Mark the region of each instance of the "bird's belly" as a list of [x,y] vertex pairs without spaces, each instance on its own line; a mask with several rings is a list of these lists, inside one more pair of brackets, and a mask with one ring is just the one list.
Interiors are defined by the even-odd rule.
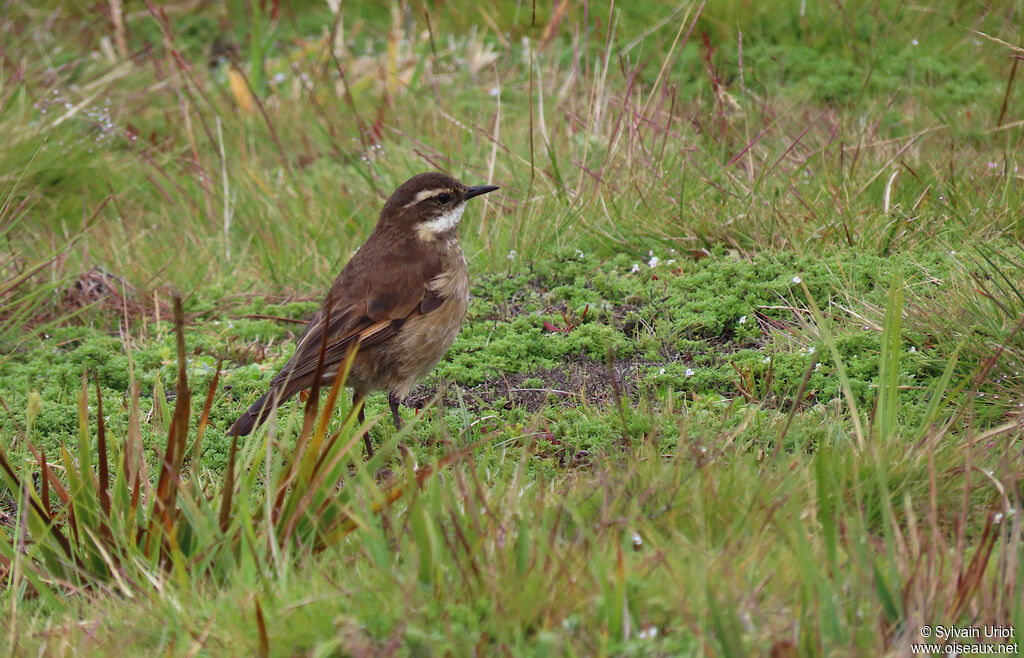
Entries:
[[404,324],[396,337],[396,375],[393,389],[402,397],[408,394],[408,390],[418,380],[426,376],[442,358],[457,336],[468,307],[468,298],[450,298],[432,312],[411,319]]
[[442,358],[457,336],[468,307],[468,294],[461,296],[448,298],[437,308],[427,314],[416,316],[403,323],[394,338],[385,346],[378,346],[358,353],[351,374],[351,384],[366,390],[387,390],[404,399],[416,382],[426,376]]

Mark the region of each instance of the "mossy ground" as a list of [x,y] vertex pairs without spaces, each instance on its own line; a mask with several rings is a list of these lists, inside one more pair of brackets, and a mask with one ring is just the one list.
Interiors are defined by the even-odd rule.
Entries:
[[[726,399],[770,413],[788,412],[804,379],[800,409],[837,404],[841,395],[831,358],[808,321],[802,283],[822,308],[839,296],[854,301],[835,316],[834,332],[858,405],[871,409],[878,372],[882,307],[894,276],[911,286],[928,285],[936,295],[954,263],[940,252],[912,260],[839,251],[826,260],[768,251],[750,257],[724,250],[693,255],[668,252],[638,260],[625,255],[603,258],[576,250],[531,263],[512,262],[505,273],[476,276],[470,312],[458,340],[428,380],[413,393],[416,403],[425,404],[440,390],[445,396],[437,412],[457,428],[462,404],[487,417],[497,442],[514,438],[527,420],[572,451],[605,448],[612,437],[621,437],[614,388],[618,388],[628,413],[626,436],[659,436],[649,415],[673,397],[677,405]],[[9,409],[29,409],[29,395],[37,398],[29,418],[12,414],[0,420],[0,430],[13,437],[26,427],[30,438],[49,450],[74,441],[78,431],[77,398],[84,369],[97,379],[107,403],[107,422],[113,430],[125,430],[130,372],[141,383],[141,409],[151,445],[162,441],[167,424],[153,404],[155,382],[171,401],[177,360],[169,320],[137,319],[122,333],[116,311],[91,310],[41,339],[24,343],[5,365],[0,382]],[[204,453],[204,467],[223,469],[229,443],[223,432],[259,393],[291,354],[302,325],[285,321],[309,319],[319,305],[315,300],[273,304],[257,297],[225,311],[215,293],[200,290],[189,300],[188,371],[194,390],[205,391],[223,358],[221,388],[214,399]],[[945,356],[930,349],[928,335],[909,329],[899,377],[909,409],[915,409],[940,375]],[[370,399],[368,409],[377,413],[386,405],[381,394]],[[425,424],[422,438],[436,430]],[[535,389],[525,399],[520,389]]]

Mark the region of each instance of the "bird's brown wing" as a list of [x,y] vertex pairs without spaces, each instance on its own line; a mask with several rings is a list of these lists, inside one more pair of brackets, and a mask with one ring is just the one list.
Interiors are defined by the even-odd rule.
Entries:
[[337,278],[324,305],[309,323],[291,358],[271,381],[268,391],[237,419],[228,431],[228,435],[246,435],[265,420],[274,406],[304,388],[311,386],[316,372],[323,336],[327,332],[324,371],[329,372],[344,360],[353,346],[367,347],[383,343],[395,336],[404,322],[413,317],[435,310],[443,300],[431,287],[431,282],[442,270],[442,264],[437,256],[417,249],[418,245],[408,245],[403,248],[393,248],[391,243],[370,240],[353,258]]
[[[315,375],[324,331],[328,332],[325,354],[325,371],[343,361],[354,344],[366,347],[383,343],[395,336],[403,323],[412,317],[436,309],[442,301],[430,287],[431,282],[443,269],[438,258],[425,253],[409,258],[409,249],[390,249],[382,253],[364,253],[365,245],[337,278],[323,307],[312,320],[291,358],[270,384],[273,388],[288,380],[288,390],[295,386],[296,391],[309,385],[307,379]],[[397,256],[396,252],[405,253],[404,257]]]

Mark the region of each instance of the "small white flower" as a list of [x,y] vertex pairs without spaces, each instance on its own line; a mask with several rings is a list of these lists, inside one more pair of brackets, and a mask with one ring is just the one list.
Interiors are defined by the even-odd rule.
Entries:
[[582,250],[576,248],[575,253],[575,257],[578,261],[583,259],[585,254]]
[[916,353],[917,351],[915,346],[911,346],[908,350],[909,353]]
[[771,357],[770,356],[766,356],[762,359],[762,363],[766,364],[770,363],[771,359]]
[[803,281],[802,280],[800,276],[797,275],[792,277],[792,280],[791,280],[793,284],[799,284]]
[[687,368],[684,374],[687,378],[692,376],[696,373],[695,372],[692,368]]
[[815,372],[820,371],[822,364],[819,362],[815,364],[814,369]]
[[648,262],[649,267],[653,268],[657,266],[658,265],[660,261],[659,257],[655,256],[651,256],[650,260]]
[[918,39],[914,38],[913,40],[912,38],[912,45],[915,46],[919,45],[919,43]]
[[993,515],[993,523],[996,524],[1000,524],[1004,517],[1004,515],[1002,512],[998,512]]
[[666,261],[666,265],[670,266],[674,264],[676,261],[676,259],[668,259],[670,260]]
[[663,366],[662,368],[659,369],[659,373],[657,374],[661,375],[665,374],[666,370]]
[[738,323],[739,324],[741,325],[746,323],[747,321],[747,317],[748,316],[744,315],[739,318]]
[[638,549],[643,546],[643,541],[641,537],[637,532],[633,532],[631,538],[634,549]]
[[648,625],[641,629],[637,635],[638,639],[653,639],[657,637],[659,632],[657,627],[652,625]]
[[515,259],[517,255],[517,251],[515,249],[511,249],[508,253],[507,258],[507,260],[511,261]]
[[638,263],[634,263],[630,271],[630,273],[635,273],[639,272],[640,267]]
[[815,353],[815,347],[813,346],[811,346],[807,348],[807,351],[806,351],[808,355],[811,355]]
[[498,87],[494,86],[494,87],[490,88],[488,92],[489,96],[493,97],[497,97],[499,95],[500,91]]

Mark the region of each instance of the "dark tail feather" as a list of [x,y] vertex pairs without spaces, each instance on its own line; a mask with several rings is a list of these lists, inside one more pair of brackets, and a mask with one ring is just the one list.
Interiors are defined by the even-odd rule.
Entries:
[[[250,408],[240,416],[227,431],[227,436],[243,436],[249,434],[266,420],[275,406],[275,402],[273,398],[279,394],[279,390],[272,388],[256,400]],[[291,395],[288,395],[277,401],[278,404]]]

